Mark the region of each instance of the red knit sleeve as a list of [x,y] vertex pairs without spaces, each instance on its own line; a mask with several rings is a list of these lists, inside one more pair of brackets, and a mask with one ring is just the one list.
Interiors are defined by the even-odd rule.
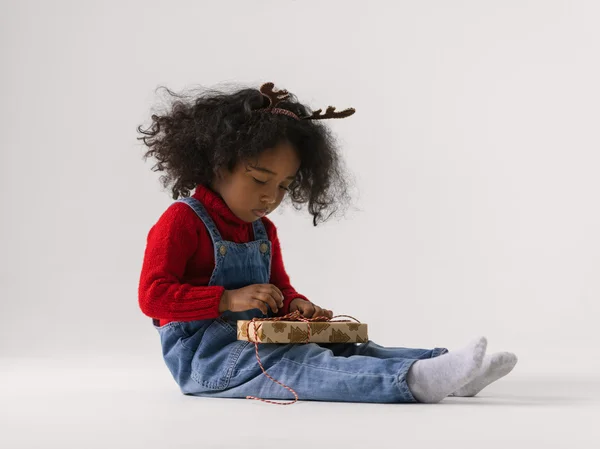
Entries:
[[309,300],[303,295],[298,293],[291,285],[289,276],[286,272],[283,261],[280,242],[277,234],[277,230],[274,224],[268,218],[262,218],[269,238],[272,244],[271,274],[270,283],[278,287],[282,292],[284,296],[283,307],[280,308],[276,316],[282,316],[288,313],[290,304],[293,299],[298,298]]
[[196,286],[182,282],[182,280],[187,262],[198,249],[197,216],[185,203],[173,203],[163,214],[149,232],[140,279],[138,294],[140,308],[145,315],[155,318],[186,321],[217,318],[219,314],[219,303],[224,290],[223,286]]

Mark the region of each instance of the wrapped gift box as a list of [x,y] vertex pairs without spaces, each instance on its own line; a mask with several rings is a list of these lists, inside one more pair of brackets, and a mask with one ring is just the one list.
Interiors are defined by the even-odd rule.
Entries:
[[[304,343],[308,342],[323,343],[364,343],[368,341],[367,323],[326,321],[321,322],[287,321],[261,321],[237,320],[237,339],[254,342],[265,343]],[[309,323],[311,329],[309,341],[307,341]],[[254,339],[256,329],[258,340]]]

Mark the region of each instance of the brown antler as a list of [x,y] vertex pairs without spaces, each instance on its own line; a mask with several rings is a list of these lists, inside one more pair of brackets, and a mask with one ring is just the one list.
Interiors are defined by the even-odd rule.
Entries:
[[348,108],[342,111],[338,112],[334,112],[336,108],[333,106],[329,106],[326,110],[326,114],[321,114],[322,109],[314,111],[312,115],[307,117],[303,117],[303,119],[309,119],[316,120],[320,119],[339,118],[344,118],[349,116],[355,113],[355,108]]
[[276,104],[290,95],[286,90],[274,91],[274,83],[269,82],[263,84],[260,89],[260,92],[270,100],[270,105],[267,107],[275,107]]

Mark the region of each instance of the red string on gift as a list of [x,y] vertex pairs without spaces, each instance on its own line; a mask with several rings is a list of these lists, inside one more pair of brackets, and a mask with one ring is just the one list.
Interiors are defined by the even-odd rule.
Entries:
[[[312,318],[305,318],[297,310],[281,317],[267,318],[254,318],[246,324],[246,331],[251,322],[278,321],[302,321],[308,323],[307,338],[305,344],[309,342],[311,334],[310,322],[333,322],[334,319],[340,317],[347,317],[352,319],[359,323],[361,322],[354,317],[347,315],[338,315],[331,318],[324,316],[320,316]],[[254,326],[254,340],[256,357],[263,373],[272,381],[280,385],[288,390],[294,395],[295,399],[291,402],[277,402],[252,396],[246,396],[246,399],[251,399],[273,404],[278,405],[291,405],[297,402],[299,398],[297,393],[290,387],[278,381],[266,373],[259,356],[258,351],[258,331],[262,325],[262,323]],[[337,320],[334,322],[348,322],[351,320]]]

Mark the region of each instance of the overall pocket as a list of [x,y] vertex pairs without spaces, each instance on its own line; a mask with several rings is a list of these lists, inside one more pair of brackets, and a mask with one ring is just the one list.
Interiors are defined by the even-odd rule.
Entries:
[[236,367],[237,362],[243,349],[251,342],[237,340],[237,332],[232,326],[221,318],[217,318],[214,322],[207,327],[197,348],[194,353],[191,366],[192,370],[191,377],[202,386],[210,390],[221,390],[227,387]]
[[172,350],[172,348],[180,344],[181,340],[187,338],[188,334],[183,327],[183,322],[176,321],[172,321],[162,326],[153,325],[159,334],[161,341],[161,345],[163,349],[163,355],[165,355]]

